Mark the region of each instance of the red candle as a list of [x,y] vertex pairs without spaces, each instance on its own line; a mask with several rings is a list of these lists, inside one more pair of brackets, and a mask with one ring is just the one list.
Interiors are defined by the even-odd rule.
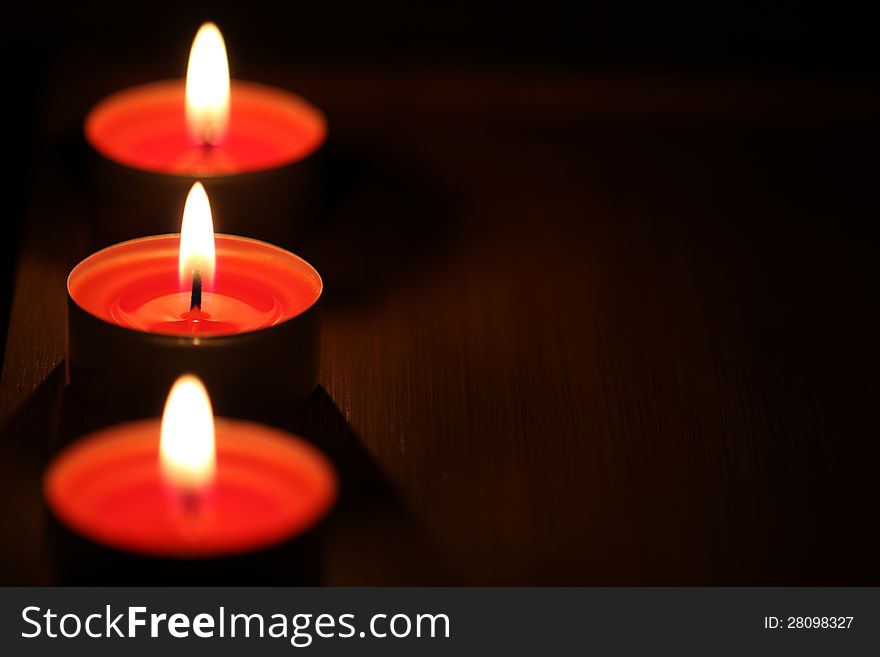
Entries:
[[241,81],[232,81],[229,126],[222,141],[208,148],[193,139],[185,118],[185,93],[183,80],[170,80],[151,83],[121,91],[105,99],[90,112],[85,123],[85,135],[91,146],[108,159],[132,168],[157,173],[207,178],[214,176],[252,172],[284,166],[305,158],[316,150],[325,140],[326,127],[323,115],[314,107],[294,94],[257,83]]
[[238,334],[273,326],[300,315],[318,301],[322,288],[321,279],[312,266],[294,254],[260,241],[229,235],[214,235],[218,273],[213,291],[204,293],[204,300],[200,310],[190,310],[191,291],[180,287],[177,272],[180,234],[173,234],[136,239],[101,250],[80,263],[71,273],[68,284],[70,296],[79,307],[98,318],[121,327],[152,333],[201,337]]
[[180,558],[217,557],[266,548],[307,532],[325,516],[336,498],[337,486],[333,468],[321,453],[297,437],[262,425],[213,417],[208,396],[199,380],[188,375],[178,380],[169,396],[162,422],[155,419],[121,425],[88,436],[65,450],[52,462],[44,478],[44,492],[48,505],[59,520],[70,529],[106,547],[151,556]]
[[[230,81],[225,46],[219,30],[211,23],[201,27],[193,44],[186,79],[160,81],[120,91],[99,102],[88,115],[83,128],[87,142],[99,156],[101,178],[99,191],[112,201],[103,227],[112,236],[126,238],[163,231],[160,217],[166,217],[181,194],[196,178],[202,179],[213,195],[225,195],[223,225],[227,231],[239,231],[262,236],[266,229],[271,237],[301,220],[302,204],[298,203],[309,190],[301,164],[325,142],[327,128],[323,114],[307,101],[289,92],[261,84],[237,80]],[[125,190],[125,203],[137,199],[133,206],[123,205],[112,193],[118,189]],[[252,216],[255,209],[260,211],[258,219]]]
[[270,244],[237,236],[213,234],[210,205],[204,190],[197,182],[187,198],[182,233],[130,240],[99,251],[75,266],[68,279],[71,383],[88,405],[118,418],[154,415],[169,385],[181,371],[190,371],[202,377],[217,395],[221,413],[249,417],[281,416],[306,398],[317,385],[318,334],[315,308],[323,290],[318,272],[302,258]]

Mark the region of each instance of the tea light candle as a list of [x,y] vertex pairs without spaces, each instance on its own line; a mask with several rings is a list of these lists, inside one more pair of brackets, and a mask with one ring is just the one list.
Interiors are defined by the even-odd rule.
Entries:
[[317,271],[303,259],[271,244],[232,235],[214,235],[210,202],[202,185],[196,182],[186,200],[181,234],[153,236],[116,244],[90,256],[76,266],[68,277],[69,365],[72,388],[88,407],[112,418],[154,417],[159,411],[167,389],[182,370],[200,376],[212,390],[221,415],[279,418],[305,400],[318,385],[318,306],[323,284]]
[[51,464],[44,477],[44,497],[51,511],[64,526],[93,542],[114,550],[162,558],[212,558],[263,549],[299,536],[313,528],[331,509],[338,491],[334,468],[319,451],[292,435],[255,423],[213,417],[210,401],[203,384],[193,375],[178,378],[169,394],[161,422],[155,419],[115,426],[79,440],[60,454]]
[[123,90],[101,101],[88,115],[83,128],[86,140],[93,150],[99,174],[99,192],[108,203],[100,228],[107,237],[121,239],[174,230],[165,222],[187,188],[200,178],[223,210],[222,223],[225,230],[283,242],[297,223],[301,223],[309,191],[314,188],[306,164],[326,139],[326,123],[322,113],[302,98],[280,89],[230,78],[224,41],[217,27],[209,22],[200,28],[192,46],[186,79],[155,82]]

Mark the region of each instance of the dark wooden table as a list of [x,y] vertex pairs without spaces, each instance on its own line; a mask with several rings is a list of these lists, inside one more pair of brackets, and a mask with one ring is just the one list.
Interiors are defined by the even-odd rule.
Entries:
[[[877,523],[880,389],[878,335],[879,95],[853,85],[689,81],[448,72],[275,71],[261,77],[304,93],[328,112],[332,128],[320,212],[298,248],[324,274],[327,290],[321,387],[309,407],[281,423],[327,449],[343,474],[343,504],[328,528],[322,584],[879,584]],[[75,61],[54,71],[43,106],[39,149],[28,190],[6,190],[28,198],[0,389],[0,584],[56,583],[39,488],[41,470],[58,447],[100,424],[65,393],[65,278],[70,267],[95,247],[89,228],[93,207],[75,135],[87,106],[108,91],[151,77],[136,70],[84,76]]]

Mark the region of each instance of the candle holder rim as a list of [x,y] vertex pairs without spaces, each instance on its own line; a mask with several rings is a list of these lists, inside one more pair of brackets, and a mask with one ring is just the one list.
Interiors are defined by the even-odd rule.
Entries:
[[[238,553],[237,551],[217,550],[186,552],[175,550],[140,550],[107,542],[90,534],[82,534],[80,528],[71,523],[65,513],[61,513],[54,502],[56,495],[50,494],[52,482],[58,477],[59,468],[66,465],[80,451],[95,447],[98,443],[125,440],[126,436],[112,435],[119,431],[145,429],[150,425],[156,425],[156,454],[158,458],[161,418],[154,417],[128,421],[108,426],[86,434],[58,451],[43,471],[40,484],[42,498],[56,520],[69,530],[101,545],[148,557],[187,560],[220,558]],[[325,521],[338,501],[340,492],[339,473],[335,465],[325,453],[303,436],[270,425],[243,419],[215,416],[215,432],[221,436],[224,426],[245,430],[249,427],[257,428],[262,432],[269,432],[272,436],[267,440],[276,440],[307,454],[312,463],[319,465],[321,484],[326,491],[322,505],[304,528],[279,534],[273,541],[250,548],[248,552],[266,549],[310,532]]]
[[276,165],[251,168],[242,171],[216,174],[201,172],[168,172],[150,168],[139,167],[113,158],[102,149],[90,138],[88,126],[97,109],[109,102],[134,90],[165,85],[172,83],[185,83],[185,78],[168,78],[139,84],[115,91],[105,96],[90,108],[82,125],[82,135],[91,150],[109,163],[124,170],[142,175],[155,175],[170,180],[186,181],[193,179],[201,179],[219,182],[227,180],[245,180],[250,177],[271,172],[279,172],[296,166],[314,157],[327,140],[329,131],[327,116],[322,110],[302,96],[288,90],[264,83],[236,78],[230,78],[230,85],[241,85],[252,88],[261,88],[287,97],[303,107],[315,118],[320,126],[320,134],[313,147],[300,157],[283,162]]
[[214,237],[229,238],[256,244],[276,250],[294,258],[307,267],[316,277],[318,285],[316,298],[310,305],[300,312],[272,325],[238,333],[201,336],[187,336],[146,331],[125,326],[105,320],[82,306],[71,293],[71,281],[78,269],[93,258],[122,245],[180,237],[180,233],[166,233],[129,239],[100,249],[92,253],[74,266],[67,277],[66,284],[68,299],[81,311],[93,320],[113,329],[147,337],[152,340],[166,344],[209,346],[220,346],[230,341],[239,341],[277,330],[306,315],[316,309],[323,295],[324,288],[323,279],[315,267],[302,257],[286,249],[262,240],[242,236],[223,233],[215,233]]
[[[334,475],[338,474],[336,467],[327,455],[309,440],[297,433],[258,421],[222,415],[214,415],[214,425],[215,433],[220,434],[225,427],[243,430],[249,427],[255,428],[272,433],[275,437],[304,448],[321,461],[327,472]],[[63,446],[52,458],[52,464],[62,456],[81,447],[86,438],[102,439],[118,430],[127,428],[134,429],[153,424],[161,427],[161,417],[150,417],[129,420],[112,424],[87,433],[79,438]],[[157,455],[159,442],[157,430]],[[333,489],[338,494],[338,484]],[[338,482],[338,478],[333,481]]]

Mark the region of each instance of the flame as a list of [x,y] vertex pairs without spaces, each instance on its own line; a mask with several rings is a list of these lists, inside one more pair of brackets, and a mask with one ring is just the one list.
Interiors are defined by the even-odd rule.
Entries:
[[198,270],[201,274],[203,285],[210,289],[213,282],[216,263],[212,214],[209,199],[201,182],[196,182],[188,193],[183,213],[179,254],[179,280],[182,287],[190,286],[194,270]]
[[202,382],[194,375],[184,375],[175,382],[167,399],[161,423],[160,462],[163,475],[167,481],[183,492],[192,493],[200,491],[213,480],[216,468],[214,420],[210,399]]
[[230,84],[228,63],[225,45],[222,35],[216,25],[210,22],[202,25],[194,39],[189,58],[185,89],[187,126],[196,143],[214,145],[221,141],[226,131],[230,108]]

